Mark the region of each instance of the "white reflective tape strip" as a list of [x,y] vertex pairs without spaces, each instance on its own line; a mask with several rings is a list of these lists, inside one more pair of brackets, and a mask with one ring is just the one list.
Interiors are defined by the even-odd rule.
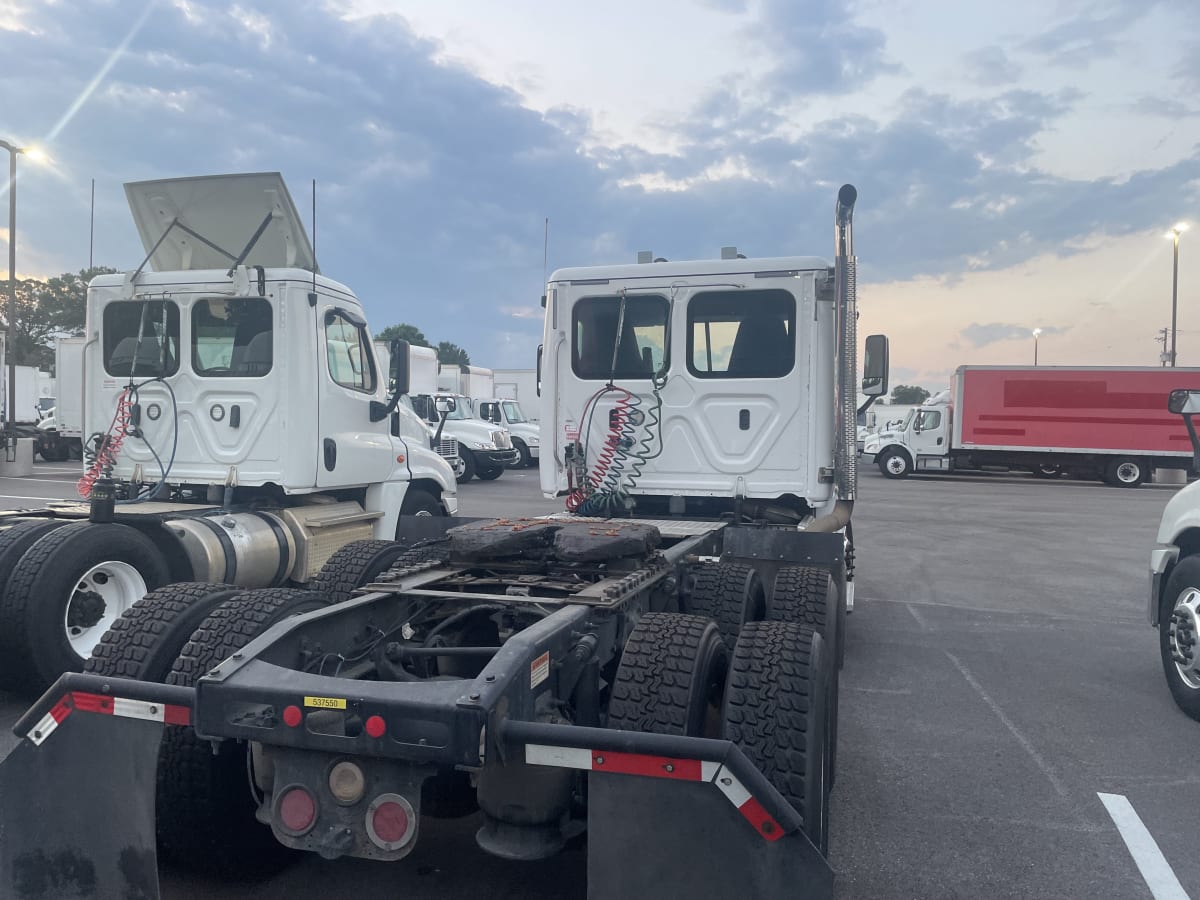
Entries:
[[533,765],[538,765],[590,770],[592,766],[592,751],[588,749],[573,748],[532,744],[528,744],[525,749],[526,763]]
[[713,782],[723,765],[717,762],[701,760],[701,780],[707,782]]
[[164,718],[164,708],[163,704],[120,698],[113,698],[113,715],[162,722]]
[[27,735],[30,740],[36,745],[40,746],[57,727],[59,723],[55,719],[51,713],[47,713],[34,727]]
[[716,774],[714,781],[717,786],[735,807],[739,809],[753,796],[732,773],[729,769],[722,767]]

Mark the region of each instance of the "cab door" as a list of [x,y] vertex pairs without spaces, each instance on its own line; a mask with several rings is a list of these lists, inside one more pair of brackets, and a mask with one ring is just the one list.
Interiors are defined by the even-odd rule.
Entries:
[[946,456],[948,449],[948,417],[942,408],[921,408],[916,411],[909,437],[910,444],[918,456]]
[[386,421],[374,423],[370,419],[371,401],[386,399],[366,324],[355,311],[330,304],[317,306],[317,321],[320,374],[318,392],[318,435],[316,485],[323,488],[351,487],[387,480],[395,465],[395,453]]

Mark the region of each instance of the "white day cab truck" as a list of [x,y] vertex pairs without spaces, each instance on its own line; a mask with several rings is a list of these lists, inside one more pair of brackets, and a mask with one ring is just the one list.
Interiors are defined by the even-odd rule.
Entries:
[[[1158,629],[1160,655],[1165,677],[1172,696],[1179,708],[1193,719],[1200,721],[1200,481],[1194,481],[1174,494],[1163,511],[1150,561],[1149,622]],[[1200,473],[1200,444],[1193,418],[1200,410],[1200,389],[1178,388],[1170,392],[1167,402],[1168,411],[1182,417],[1193,452],[1192,468]]]
[[1136,367],[962,366],[955,373],[952,390],[941,392],[910,412],[901,426],[864,438],[864,462],[875,463],[887,478],[903,478],[914,472],[952,472],[965,469],[995,468],[1024,470],[1043,478],[1057,478],[1066,473],[1083,478],[1097,478],[1115,487],[1134,488],[1150,480],[1155,469],[1186,469],[1191,455],[1179,421],[1163,412],[1162,399],[1177,386],[1200,388],[1200,370]]
[[521,468],[537,466],[540,453],[540,428],[537,422],[528,418],[519,400],[493,398],[479,400],[475,403],[480,419],[502,427],[510,433],[513,447],[519,454],[519,458],[513,465]]
[[[183,179],[129,184],[125,189],[148,256],[135,272],[98,276],[87,289],[87,335],[78,354],[88,470],[79,486],[90,503],[67,503],[4,516],[0,543],[0,689],[42,690],[64,671],[80,669],[108,629],[148,592],[173,582],[211,582],[248,588],[308,585],[339,548],[362,539],[392,540],[406,515],[450,515],[457,511],[456,483],[449,466],[423,442],[397,434],[396,395],[389,396],[376,362],[360,302],[348,288],[317,273],[306,233],[278,174]],[[398,344],[394,359],[404,362],[404,347]]]
[[[412,382],[409,400],[413,409],[442,433],[457,440],[462,464],[457,473],[459,482],[464,483],[477,477],[483,480],[494,480],[502,475],[506,467],[518,464],[522,457],[507,429],[482,420],[476,414],[474,396],[491,396],[493,389],[491,371],[471,366],[441,365],[431,381],[426,372],[420,382]],[[435,352],[426,348],[412,348],[413,351]]]
[[[395,862],[411,853],[431,817],[481,812],[476,840],[482,851],[510,860],[543,860],[586,831],[588,895],[593,898],[683,897],[832,898],[834,874],[826,861],[830,792],[836,773],[838,673],[854,570],[856,307],[851,220],[856,191],[847,184],[837,195],[835,265],[813,257],[743,258],[558,270],[549,280],[545,313],[541,487],[569,510],[543,519],[399,518],[397,542],[406,551],[382,572],[365,566],[354,542],[333,555],[305,592],[172,585],[152,592],[114,623],[85,673],[65,673],[15,726],[21,741],[0,767],[0,894],[52,868],[59,893],[71,893],[84,878],[95,896],[158,897],[156,858],[238,879],[280,867],[297,851]],[[866,394],[886,393],[886,337],[867,338]],[[302,290],[297,318],[322,322],[320,307],[306,312]],[[181,617],[197,603],[206,603],[199,623]]]

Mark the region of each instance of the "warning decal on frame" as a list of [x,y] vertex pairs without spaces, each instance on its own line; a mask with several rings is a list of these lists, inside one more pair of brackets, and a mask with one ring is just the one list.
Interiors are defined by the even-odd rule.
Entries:
[[531,689],[536,687],[547,680],[549,676],[550,666],[550,652],[546,651],[534,660],[531,664]]

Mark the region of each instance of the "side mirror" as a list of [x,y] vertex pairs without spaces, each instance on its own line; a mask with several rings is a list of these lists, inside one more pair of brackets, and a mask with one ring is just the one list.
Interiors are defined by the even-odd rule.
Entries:
[[888,338],[884,335],[870,335],[865,340],[864,369],[861,392],[868,397],[885,396],[888,392],[889,366],[889,349]]
[[409,391],[409,345],[407,341],[396,339],[389,343],[389,364],[388,383],[391,396],[386,404],[375,401],[370,402],[370,422],[379,422],[389,417],[397,408],[400,397]]
[[389,382],[393,387],[393,394],[402,395],[409,393],[410,349],[409,344],[406,340],[395,339],[390,342],[389,349]]
[[438,397],[435,401],[435,407],[440,414],[444,415],[457,410],[457,404],[455,399],[446,397]]
[[542,366],[544,345],[539,344],[537,348],[536,363],[536,393],[539,398],[542,393]]
[[1200,391],[1192,391],[1184,389],[1179,389],[1169,392],[1167,406],[1169,412],[1179,415],[1188,415],[1200,413]]

